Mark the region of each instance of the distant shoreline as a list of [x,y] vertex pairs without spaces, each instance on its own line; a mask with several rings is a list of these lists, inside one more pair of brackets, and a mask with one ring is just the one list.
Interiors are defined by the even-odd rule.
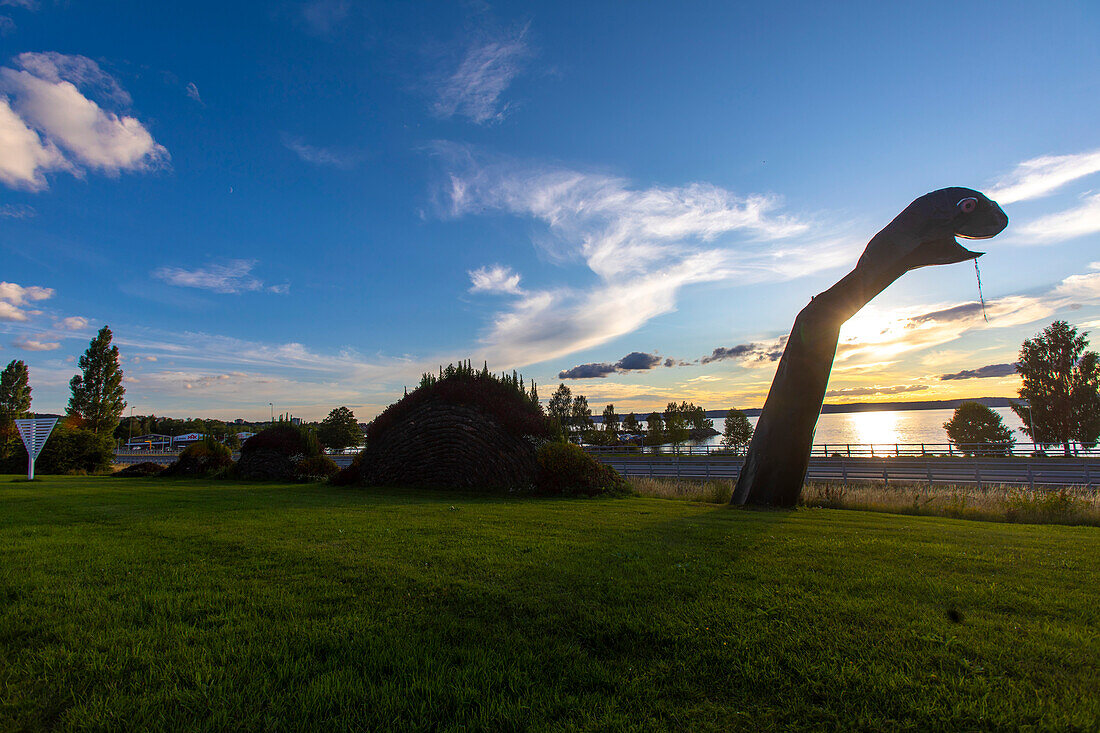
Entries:
[[[1016,399],[1004,397],[981,397],[944,400],[924,401],[833,404],[824,404],[820,414],[844,414],[879,411],[954,409],[965,402],[977,402],[988,407],[1009,407]],[[717,410],[706,410],[707,418],[725,418],[729,408]],[[748,408],[741,410],[747,417],[755,417],[760,415],[762,408]],[[592,416],[595,422],[602,423],[602,415]],[[641,418],[647,413],[635,413]]]

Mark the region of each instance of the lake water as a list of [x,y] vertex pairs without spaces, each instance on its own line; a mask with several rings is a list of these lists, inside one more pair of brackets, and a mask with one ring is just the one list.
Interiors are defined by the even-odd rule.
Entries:
[[[950,409],[929,410],[902,410],[820,415],[814,439],[814,444],[885,444],[945,444],[949,441],[942,425],[951,419],[954,411]],[[1028,437],[1021,431],[1022,423],[1010,407],[991,408],[999,414],[1018,442],[1028,442]],[[692,445],[718,445],[722,439],[720,435],[701,441],[693,441]],[[714,418],[714,427],[721,432],[723,425],[723,418]],[[749,421],[754,427],[758,418],[750,417]]]

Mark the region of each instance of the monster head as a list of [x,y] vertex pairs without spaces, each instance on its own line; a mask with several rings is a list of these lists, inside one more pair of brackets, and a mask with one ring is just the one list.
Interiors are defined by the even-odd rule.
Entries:
[[956,238],[985,239],[995,236],[1007,226],[1009,220],[998,204],[979,192],[968,188],[952,187],[931,192],[915,200],[871,241],[856,267],[870,268],[874,271],[899,269],[903,272],[925,266],[955,263],[978,257],[985,253],[971,251],[960,245]]

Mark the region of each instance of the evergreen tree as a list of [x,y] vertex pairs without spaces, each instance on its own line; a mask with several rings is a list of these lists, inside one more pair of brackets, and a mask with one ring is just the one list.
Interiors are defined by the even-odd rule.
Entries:
[[91,341],[89,346],[78,362],[83,374],[74,376],[70,382],[72,394],[68,406],[68,415],[82,418],[89,429],[96,433],[111,432],[117,424],[126,404],[123,398],[125,390],[122,386],[123,373],[119,364],[119,352],[117,347],[111,345],[112,333],[105,325]]
[[12,360],[0,374],[0,430],[6,430],[13,420],[22,418],[29,412],[31,403],[31,388],[29,384],[29,374],[26,364],[21,360]]
[[954,411],[952,419],[943,425],[951,442],[968,454],[976,453],[980,449],[984,452],[1006,454],[1015,442],[1012,436],[1012,431],[1004,425],[1002,417],[990,408],[977,402],[964,402]]
[[636,415],[632,412],[631,412],[623,419],[621,429],[624,433],[635,435],[639,434],[641,431]]
[[753,431],[752,427],[744,413],[734,408],[729,410],[724,421],[723,437],[721,443],[724,448],[741,451],[749,444]]
[[341,406],[332,410],[326,418],[322,420],[317,430],[317,437],[321,444],[330,449],[337,451],[341,451],[349,447],[358,446],[362,441],[362,434],[356,418],[351,410],[345,406]]
[[1034,338],[1023,341],[1016,369],[1024,381],[1018,393],[1028,404],[1013,404],[1012,408],[1024,424],[1024,431],[1038,444],[1062,444],[1067,455],[1070,451],[1070,442],[1076,440],[1086,445],[1094,445],[1100,435],[1100,363],[1096,352],[1086,351],[1088,332],[1080,334],[1066,322],[1058,320]]

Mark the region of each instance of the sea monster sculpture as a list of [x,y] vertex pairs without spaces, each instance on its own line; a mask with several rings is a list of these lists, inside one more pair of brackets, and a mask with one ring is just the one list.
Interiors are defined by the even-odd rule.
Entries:
[[872,299],[907,271],[925,266],[949,264],[975,259],[985,253],[969,251],[954,238],[982,239],[995,236],[1005,228],[1009,220],[997,203],[969,188],[954,187],[934,191],[915,200],[871,240],[853,270],[825,292],[818,295],[797,315],[747,452],[731,503],[784,507],[796,506],[806,475],[814,433],[828,383],[842,325]]

